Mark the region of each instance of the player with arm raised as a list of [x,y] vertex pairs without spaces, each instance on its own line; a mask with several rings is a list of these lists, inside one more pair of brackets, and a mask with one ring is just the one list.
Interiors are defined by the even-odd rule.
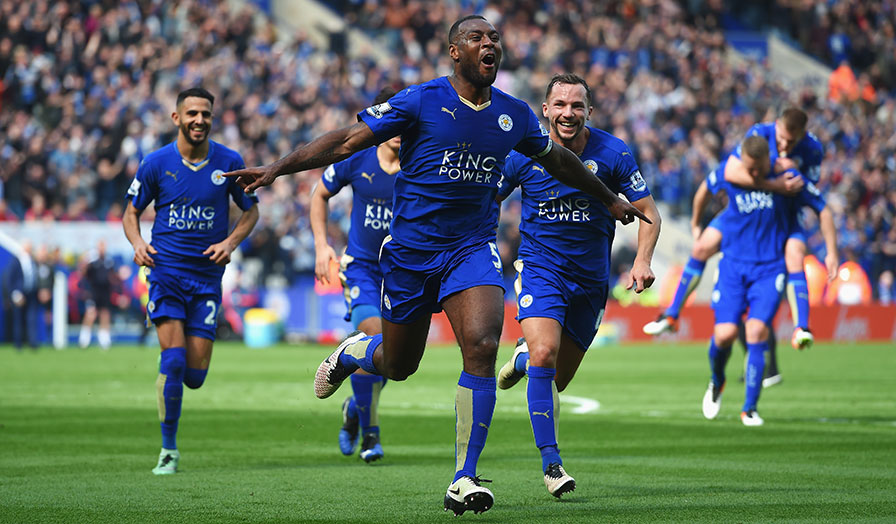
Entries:
[[495,362],[503,321],[503,280],[495,240],[498,212],[496,193],[505,157],[512,148],[536,159],[557,178],[598,198],[623,224],[645,216],[639,210],[613,193],[566,148],[553,144],[529,107],[523,102],[492,87],[503,55],[499,32],[481,16],[473,15],[457,20],[448,33],[448,51],[454,65],[453,74],[407,88],[387,102],[360,112],[360,123],[327,134],[299,148],[274,164],[231,173],[250,191],[273,182],[280,175],[327,165],[401,134],[400,171],[396,176],[391,234],[381,249],[383,335],[368,336],[362,333],[348,337],[321,363],[315,378],[315,394],[321,398],[329,397],[356,368],[402,381],[415,372],[424,352],[432,314],[444,309],[461,349],[463,366],[456,393],[456,472],[444,498],[445,508],[457,513],[486,511],[495,503],[491,491],[482,486],[475,470],[487,436],[495,401]]
[[[809,206],[819,213],[821,228],[829,252],[834,254],[831,261],[836,268],[836,236],[832,215],[814,184],[807,182],[799,194],[793,197],[752,188],[744,188],[713,176],[709,184],[719,183],[730,199],[727,208],[720,217],[722,236],[722,254],[712,300],[715,317],[714,335],[710,342],[709,357],[712,377],[703,399],[703,415],[709,419],[716,418],[721,406],[721,397],[725,384],[725,366],[731,354],[731,347],[737,336],[737,325],[747,309],[745,327],[748,352],[745,380],[746,394],[740,418],[745,426],[756,426],[764,424],[757,411],[771,322],[780,302],[785,280],[784,246],[792,227],[792,219],[795,207]],[[767,177],[772,168],[768,141],[758,136],[751,136],[744,140],[737,153],[743,166],[754,180]],[[788,171],[780,176],[800,176],[796,171]]]
[[[161,351],[159,375],[156,383],[162,439],[162,447],[157,466],[152,470],[156,475],[176,473],[180,457],[176,442],[184,385],[193,389],[201,387],[208,372],[222,296],[221,279],[231,254],[250,232],[258,219],[257,198],[244,193],[235,181],[224,177],[222,173],[245,167],[239,154],[209,139],[214,97],[205,88],[195,87],[179,93],[172,119],[179,132],[175,141],[148,155],[141,164],[128,190],[128,203],[123,218],[124,231],[134,250],[134,261],[145,268],[149,288],[148,317],[156,325]],[[152,201],[156,211],[151,244],[142,239],[138,217]],[[233,229],[229,231],[229,215],[231,198],[243,211]]]
[[[329,283],[331,262],[336,260],[336,254],[327,241],[328,200],[346,186],[351,186],[353,198],[348,244],[341,258],[339,276],[342,282],[347,309],[345,320],[351,322],[354,328],[370,335],[382,333],[380,305],[382,274],[378,261],[380,248],[391,224],[394,178],[400,168],[398,156],[401,138],[397,136],[377,146],[366,149],[327,168],[311,195],[310,220],[315,243],[316,259],[315,273],[320,282]],[[379,395],[386,381],[382,376],[369,374],[359,368],[351,377],[353,394],[342,403],[343,425],[339,433],[340,451],[346,455],[352,455],[360,434],[361,440],[360,457],[369,463],[383,457],[378,419]],[[381,90],[374,101],[374,106],[384,103],[396,93],[394,89],[387,87]]]
[[[508,389],[528,374],[527,396],[529,416],[537,446],[541,454],[544,479],[548,492],[557,497],[575,488],[575,481],[563,468],[557,441],[558,394],[570,383],[597,331],[604,313],[609,289],[611,248],[615,233],[615,223],[605,207],[588,194],[569,187],[548,175],[540,165],[519,153],[511,152],[504,166],[504,178],[498,195],[506,198],[518,185],[522,192],[521,245],[515,267],[519,273],[516,282],[519,321],[524,335],[511,358],[500,370],[497,381],[498,388]],[[542,110],[549,123],[551,139],[572,151],[614,192],[624,194],[652,223],[640,221],[637,254],[629,275],[627,288],[639,293],[652,285],[654,278],[650,265],[660,229],[659,213],[629,148],[623,141],[601,130],[585,126],[592,111],[590,89],[585,80],[573,74],[554,75],[548,86]]]

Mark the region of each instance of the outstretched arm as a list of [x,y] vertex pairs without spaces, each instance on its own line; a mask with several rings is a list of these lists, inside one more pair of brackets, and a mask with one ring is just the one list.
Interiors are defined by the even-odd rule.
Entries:
[[372,131],[366,123],[360,122],[351,126],[339,129],[323,135],[308,143],[298,147],[288,155],[267,166],[249,168],[225,173],[224,176],[235,177],[239,185],[244,188],[246,193],[250,193],[260,187],[270,185],[278,176],[325,166],[347,158],[356,152],[375,145],[377,141]]
[[836,234],[836,230],[832,213],[829,207],[825,206],[819,214],[819,226],[826,245],[826,250],[825,263],[828,273],[828,280],[832,281],[836,278],[839,265],[839,258]]
[[332,197],[332,193],[319,181],[312,192],[309,216],[315,248],[315,273],[318,280],[329,285],[330,261],[337,259],[335,252],[327,240],[328,204],[328,200]]
[[157,250],[143,239],[140,231],[139,216],[143,212],[135,207],[132,202],[128,202],[122,218],[122,223],[125,235],[131,244],[134,250],[134,262],[141,266],[154,267],[154,261],[151,255],[157,253]]
[[631,223],[635,218],[650,222],[647,216],[631,204],[624,200],[614,193],[595,175],[589,170],[573,152],[555,142],[550,152],[543,157],[534,159],[543,166],[550,175],[566,185],[585,192],[595,197],[605,204],[614,218],[625,224]]
[[661,218],[652,196],[648,196],[633,202],[634,206],[650,219],[649,223],[643,220],[639,223],[637,252],[627,282],[626,289],[633,289],[638,294],[655,282],[655,276],[651,268],[652,258],[661,228]]
[[258,204],[254,205],[242,213],[231,233],[221,242],[209,246],[202,254],[209,255],[210,260],[216,264],[223,266],[230,262],[230,255],[249,234],[257,222],[259,217]]

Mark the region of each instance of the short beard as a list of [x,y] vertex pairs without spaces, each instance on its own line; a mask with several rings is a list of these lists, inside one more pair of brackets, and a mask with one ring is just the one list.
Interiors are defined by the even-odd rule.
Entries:
[[480,73],[479,68],[479,61],[472,64],[461,64],[460,70],[463,76],[473,85],[478,88],[483,88],[491,86],[495,81],[498,69],[497,63],[495,69],[495,73],[489,77]]
[[190,134],[190,130],[188,125],[180,125],[180,133],[191,146],[198,146],[202,144],[207,140],[208,136],[208,130],[205,131],[203,138],[197,141],[192,138]]

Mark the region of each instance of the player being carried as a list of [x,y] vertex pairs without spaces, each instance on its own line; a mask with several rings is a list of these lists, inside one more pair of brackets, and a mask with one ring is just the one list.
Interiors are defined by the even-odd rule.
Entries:
[[[380,302],[382,275],[378,261],[380,247],[389,230],[392,213],[393,188],[396,174],[400,169],[398,156],[401,138],[397,136],[375,147],[368,148],[327,168],[311,195],[310,220],[315,243],[316,259],[315,273],[320,282],[329,283],[331,262],[336,260],[336,253],[327,241],[328,200],[346,186],[351,186],[353,198],[350,227],[347,246],[341,258],[339,276],[342,282],[347,309],[345,320],[351,322],[354,328],[370,335],[382,333]],[[352,395],[343,402],[343,426],[339,433],[340,451],[347,456],[353,454],[359,435],[361,439],[360,457],[369,463],[383,457],[378,419],[378,408],[380,392],[386,381],[384,377],[367,373],[360,369],[351,375]],[[390,86],[381,90],[374,101],[374,106],[384,103],[396,93]]]
[[[209,139],[214,97],[205,88],[195,87],[179,93],[172,119],[179,132],[175,141],[146,156],[128,190],[128,203],[123,218],[124,231],[134,250],[134,262],[145,267],[149,288],[148,317],[156,325],[161,351],[159,374],[156,384],[162,437],[162,447],[157,466],[152,471],[158,475],[176,473],[180,457],[176,442],[184,385],[194,389],[201,387],[207,375],[216,332],[217,318],[222,299],[221,278],[232,253],[251,231],[258,219],[257,198],[244,193],[235,181],[224,177],[222,173],[245,167],[239,154]],[[146,243],[140,232],[139,216],[152,201],[156,211],[151,244]],[[229,231],[229,215],[231,198],[243,211],[233,229]]]
[[[548,175],[538,163],[516,152],[511,152],[504,166],[504,178],[498,195],[506,198],[518,185],[522,192],[521,245],[515,267],[519,274],[515,284],[518,302],[518,318],[524,335],[510,360],[500,370],[497,381],[498,388],[507,389],[528,375],[527,392],[528,410],[536,445],[541,454],[544,479],[548,492],[557,497],[575,488],[575,481],[563,468],[557,441],[558,394],[570,383],[597,331],[605,310],[610,281],[610,255],[616,225],[605,207],[586,193],[569,187]],[[614,193],[621,193],[653,223],[640,221],[638,236],[638,251],[628,277],[627,288],[639,293],[653,284],[655,278],[650,265],[660,229],[659,213],[630,150],[623,141],[601,130],[586,126],[592,110],[590,89],[585,80],[572,73],[553,76],[548,85],[542,110],[549,123],[551,140],[573,151]]]
[[494,503],[493,493],[482,485],[476,469],[492,418],[496,396],[495,363],[503,321],[503,285],[500,260],[495,243],[498,210],[496,195],[505,157],[512,148],[539,161],[553,176],[598,198],[615,218],[626,224],[645,215],[612,192],[567,149],[553,143],[527,104],[493,87],[502,56],[502,43],[498,31],[481,16],[471,15],[454,22],[448,34],[448,51],[454,66],[452,75],[406,88],[387,102],[361,111],[358,124],[329,133],[301,147],[273,164],[231,173],[250,191],[273,182],[278,176],[330,164],[401,134],[400,172],[396,175],[391,233],[381,248],[383,334],[369,337],[362,332],[346,338],[321,364],[315,378],[315,394],[322,399],[331,396],[348,376],[358,368],[396,380],[404,380],[416,371],[425,349],[432,314],[444,309],[462,351],[463,367],[456,391],[456,471],[444,498],[445,509],[455,513],[487,511]]
[[[710,342],[709,357],[712,378],[703,399],[703,415],[709,419],[716,418],[721,406],[721,396],[726,382],[725,369],[742,315],[748,310],[745,326],[748,355],[745,376],[746,395],[741,414],[742,423],[747,426],[763,425],[763,421],[757,411],[771,322],[779,305],[785,279],[784,249],[788,234],[792,231],[793,217],[800,208],[808,206],[817,212],[828,253],[826,260],[830,279],[834,276],[838,263],[836,236],[832,214],[814,184],[807,180],[801,192],[793,197],[752,188],[745,188],[711,175],[705,182],[713,193],[723,188],[728,196],[728,206],[719,218],[718,226],[722,234],[721,248],[722,256],[712,297],[712,305],[715,315],[714,335]],[[753,135],[746,138],[738,149],[737,155],[743,167],[755,181],[766,178],[772,169],[767,138]],[[779,176],[801,176],[796,170],[789,170]]]
[[[802,190],[804,177],[814,184],[818,183],[820,175],[820,165],[824,155],[823,147],[814,135],[806,132],[807,116],[801,109],[789,108],[784,110],[775,122],[755,124],[745,136],[759,136],[767,140],[771,153],[771,161],[777,173],[797,168],[803,176],[790,176],[754,179],[748,175],[740,157],[736,152],[716,169],[717,176],[723,173],[725,180],[746,187],[792,195]],[[672,302],[658,318],[644,326],[644,333],[655,336],[666,331],[676,331],[680,311],[691,292],[697,287],[707,260],[718,251],[723,237],[716,219],[700,232],[699,221],[700,215],[695,212],[692,216],[692,230],[695,240],[691,256],[686,264]],[[814,338],[808,326],[809,312],[808,289],[803,262],[807,250],[806,233],[796,220],[786,245],[787,291],[795,326],[792,341],[794,348],[801,349],[811,346]]]

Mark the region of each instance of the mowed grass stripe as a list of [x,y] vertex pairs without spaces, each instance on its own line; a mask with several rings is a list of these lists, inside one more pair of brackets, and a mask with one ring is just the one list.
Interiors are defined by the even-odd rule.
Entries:
[[[453,471],[454,420],[453,398],[461,360],[456,348],[429,348],[418,373],[403,383],[390,382],[383,392],[380,413],[386,458],[369,466],[356,457],[342,457],[336,445],[340,405],[349,388],[322,402],[312,396],[312,374],[329,348],[309,346],[249,350],[238,344],[218,343],[205,387],[186,391],[178,443],[183,455],[181,474],[161,479],[150,474],[159,446],[155,401],[156,350],[116,346],[111,352],[69,350],[20,353],[0,347],[0,522],[434,522],[454,519],[441,511],[441,499]],[[699,405],[709,375],[704,346],[660,343],[600,348],[590,351],[567,394],[600,401],[600,410],[585,414],[561,413],[560,444],[567,467],[580,487],[558,503],[545,491],[525,409],[525,384],[500,392],[487,446],[480,462],[480,474],[491,479],[497,505],[487,513],[460,517],[485,522],[518,522],[528,519],[562,522],[889,522],[896,513],[896,377],[896,353],[891,345],[821,345],[800,354],[782,345],[779,356],[785,383],[764,391],[759,408],[767,423],[763,428],[743,428],[737,418],[744,390],[738,381],[741,354],[736,352],[728,368],[729,382],[719,420],[705,421]],[[499,366],[513,350],[502,347]]]

